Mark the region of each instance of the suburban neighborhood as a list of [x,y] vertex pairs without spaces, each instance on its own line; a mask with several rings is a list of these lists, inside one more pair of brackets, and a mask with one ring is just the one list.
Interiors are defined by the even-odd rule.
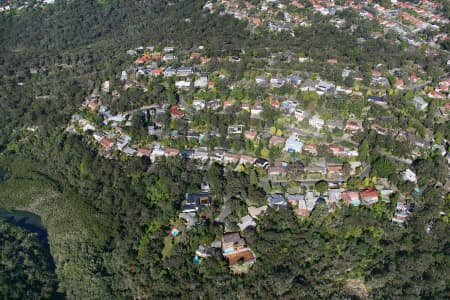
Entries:
[[[162,158],[178,157],[184,160],[193,160],[202,168],[211,164],[220,164],[231,170],[256,174],[258,183],[267,192],[267,202],[260,207],[248,207],[248,214],[243,216],[237,233],[225,230],[221,243],[223,256],[233,268],[239,260],[249,267],[257,258],[239,234],[249,227],[256,227],[256,220],[249,211],[256,209],[263,212],[269,207],[276,209],[290,208],[298,217],[308,217],[318,204],[324,203],[330,211],[341,205],[370,206],[380,201],[389,203],[395,195],[397,209],[391,220],[395,224],[406,226],[412,209],[408,204],[408,198],[387,178],[377,175],[380,171],[363,160],[366,145],[360,143],[364,131],[381,137],[390,135],[395,143],[407,143],[407,153],[385,153],[385,158],[405,169],[397,175],[399,180],[413,185],[418,192],[420,188],[411,167],[412,160],[430,151],[440,151],[443,156],[448,155],[446,142],[426,131],[422,132],[388,126],[389,120],[377,113],[378,109],[390,109],[390,98],[401,92],[411,94],[408,106],[419,115],[426,114],[430,103],[442,107],[438,110],[448,115],[448,106],[450,78],[442,78],[436,87],[431,86],[424,73],[407,73],[400,69],[389,70],[383,65],[373,66],[370,82],[357,70],[348,68],[342,69],[342,78],[351,77],[351,84],[340,85],[300,69],[305,62],[302,57],[297,59],[300,70],[291,70],[284,76],[277,72],[270,73],[270,63],[264,72],[255,70],[238,82],[228,81],[225,69],[214,69],[211,64],[231,65],[240,61],[240,57],[208,57],[204,48],[184,50],[169,46],[160,47],[148,46],[127,50],[131,64],[114,79],[104,82],[88,96],[77,114],[73,115],[67,130],[71,133],[84,136],[86,141],[98,150],[100,155],[113,159],[136,156],[145,157],[154,162]],[[172,233],[174,240],[180,232],[198,224],[206,207],[210,208],[214,201],[207,188],[199,194],[188,194],[180,214],[180,220],[186,222]],[[314,109],[312,104],[323,97],[344,103],[350,101],[356,105],[344,112],[340,110],[332,114],[328,110]],[[156,103],[140,106],[134,98],[123,99],[128,94],[141,99],[147,93],[152,93],[152,89],[171,91],[172,99],[161,99]],[[215,253],[221,253],[204,244],[193,259],[197,263]],[[253,86],[265,92],[254,98],[247,98]],[[219,210],[219,223],[225,223],[227,213]],[[217,85],[228,92],[228,98],[221,97]],[[275,54],[265,59],[269,62],[286,54]],[[288,54],[288,60],[295,60],[294,54]],[[442,115],[442,121],[446,120],[446,115]]]

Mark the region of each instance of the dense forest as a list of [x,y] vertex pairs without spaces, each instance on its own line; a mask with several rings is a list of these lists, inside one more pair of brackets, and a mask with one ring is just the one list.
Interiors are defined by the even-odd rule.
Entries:
[[59,297],[56,290],[57,282],[56,276],[53,270],[54,267],[50,256],[38,239],[37,234],[31,233],[21,228],[8,223],[0,218],[0,251],[2,259],[0,265],[0,297],[4,299],[50,299]]
[[[361,23],[356,37],[336,30],[324,21],[317,20],[317,26],[297,30],[295,39],[282,33],[255,33],[247,30],[247,24],[230,17],[207,14],[201,10],[206,1],[165,1],[89,0],[85,1],[59,1],[43,8],[0,15],[0,169],[8,171],[7,179],[0,184],[0,208],[26,207],[41,216],[49,234],[49,241],[58,279],[49,271],[48,258],[40,249],[36,237],[4,222],[0,223],[1,252],[0,295],[7,298],[51,298],[63,293],[68,299],[189,298],[247,299],[252,298],[369,298],[379,299],[402,298],[444,299],[448,297],[449,263],[448,219],[439,213],[448,210],[448,196],[442,184],[443,176],[438,167],[445,165],[442,157],[433,156],[417,162],[419,179],[426,183],[426,189],[414,199],[415,211],[407,227],[394,226],[390,220],[397,203],[378,203],[370,207],[345,207],[330,214],[320,205],[309,218],[298,219],[290,209],[269,210],[267,216],[259,221],[256,229],[244,231],[245,237],[259,259],[248,275],[233,276],[222,258],[211,258],[198,265],[192,263],[192,257],[199,245],[209,243],[221,237],[224,228],[213,224],[212,217],[204,219],[202,225],[188,231],[168,246],[166,238],[187,192],[198,192],[203,178],[207,179],[216,198],[215,209],[223,204],[220,199],[229,199],[234,208],[230,220],[240,220],[248,206],[265,204],[265,195],[256,184],[257,174],[231,171],[217,164],[202,170],[189,161],[180,158],[164,159],[152,165],[148,158],[134,158],[122,161],[103,159],[79,137],[68,134],[64,130],[71,115],[87,95],[104,80],[116,77],[127,63],[126,49],[148,44],[171,45],[186,48],[203,45],[214,55],[235,54],[246,48],[248,55],[261,56],[281,48],[304,53],[315,59],[339,58],[348,63],[360,63],[362,71],[368,71],[370,65],[383,62],[393,68],[406,60],[425,60],[431,74],[434,67],[443,64],[441,58],[426,58],[418,52],[400,51],[395,44],[370,38],[370,24]],[[362,144],[366,147],[397,147],[401,154],[406,146],[372,135]],[[372,159],[380,173],[391,166],[375,155]],[[362,36],[369,40],[365,45],[357,45],[356,38]],[[425,230],[430,219],[434,220],[432,234]],[[26,126],[40,126],[36,132],[27,131]],[[245,69],[244,62],[235,68]]]
[[[256,231],[245,231],[245,237],[258,254],[258,262],[246,276],[233,276],[221,259],[211,259],[199,266],[191,262],[192,254],[199,244],[212,241],[221,236],[221,229],[206,220],[205,226],[200,226],[188,232],[176,242],[170,254],[163,254],[165,237],[181,203],[184,191],[197,191],[204,176],[210,181],[213,194],[231,198],[239,215],[245,198],[253,204],[260,204],[265,197],[250,181],[249,175],[230,172],[215,164],[205,173],[186,161],[174,160],[161,161],[153,167],[148,161],[138,159],[125,162],[113,162],[99,158],[86,148],[78,138],[64,134],[50,142],[41,136],[30,137],[25,146],[6,155],[11,161],[1,163],[14,171],[0,190],[3,207],[15,203],[31,206],[46,219],[53,254],[56,258],[58,277],[62,280],[60,287],[72,298],[98,298],[91,295],[115,295],[153,297],[214,297],[220,291],[224,298],[258,298],[273,297],[298,298],[365,297],[357,286],[364,281],[374,298],[407,297],[444,298],[447,292],[448,243],[446,222],[436,218],[432,234],[427,233],[425,228],[430,216],[438,216],[444,205],[444,189],[431,186],[416,200],[417,210],[408,227],[402,228],[391,224],[390,219],[396,203],[381,203],[365,208],[345,208],[330,214],[318,207],[309,218],[298,220],[290,209],[272,210],[259,223]],[[26,187],[19,196],[11,196],[11,192],[26,183]],[[52,195],[52,203],[42,203],[43,195]],[[55,224],[54,209],[60,213]],[[73,241],[83,242],[78,246],[73,245]]]

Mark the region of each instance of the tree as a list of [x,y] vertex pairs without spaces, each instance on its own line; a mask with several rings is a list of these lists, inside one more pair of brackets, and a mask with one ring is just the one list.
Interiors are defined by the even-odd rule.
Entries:
[[293,162],[288,164],[287,168],[287,172],[290,174],[292,174],[293,178],[296,178],[304,174],[304,169],[305,167],[303,162],[299,160],[297,160]]
[[360,161],[367,161],[369,157],[369,144],[367,140],[366,139],[360,144],[359,149],[358,156]]
[[320,194],[324,194],[328,189],[328,183],[326,181],[322,180],[317,182],[316,181],[315,188]]
[[378,157],[372,165],[374,174],[379,177],[388,177],[394,172],[396,167],[394,163],[392,161],[385,157]]

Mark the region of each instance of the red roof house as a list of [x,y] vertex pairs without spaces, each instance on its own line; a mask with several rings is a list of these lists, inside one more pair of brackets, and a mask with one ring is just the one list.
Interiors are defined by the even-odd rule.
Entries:
[[378,200],[378,192],[376,189],[372,188],[365,188],[367,189],[360,190],[360,195],[361,199],[364,204],[373,204],[377,202]]

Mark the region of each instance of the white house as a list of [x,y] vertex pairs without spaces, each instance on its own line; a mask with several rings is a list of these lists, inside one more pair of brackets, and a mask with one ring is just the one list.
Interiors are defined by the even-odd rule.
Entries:
[[263,107],[260,105],[256,105],[251,108],[251,117],[256,117],[260,116],[260,115],[263,111]]
[[295,117],[296,117],[297,121],[301,121],[308,115],[302,110],[297,108],[294,113]]
[[424,110],[428,107],[428,104],[422,97],[418,96],[417,96],[412,99],[412,101],[413,105],[417,108],[416,109],[423,111]]
[[309,119],[309,125],[317,129],[322,129],[324,125],[324,120],[319,117],[318,115],[315,115]]
[[284,148],[284,151],[289,152],[294,152],[301,153],[304,145],[304,143],[299,140],[297,135],[296,134],[292,134],[286,141]]
[[176,87],[179,88],[189,88],[191,84],[189,81],[177,81],[175,84]]
[[197,99],[193,100],[193,105],[192,103],[193,108],[197,110],[201,110],[204,109],[206,104],[204,99]]
[[402,171],[402,178],[406,181],[416,182],[417,180],[416,174],[411,170],[410,169],[406,169],[403,173]]

